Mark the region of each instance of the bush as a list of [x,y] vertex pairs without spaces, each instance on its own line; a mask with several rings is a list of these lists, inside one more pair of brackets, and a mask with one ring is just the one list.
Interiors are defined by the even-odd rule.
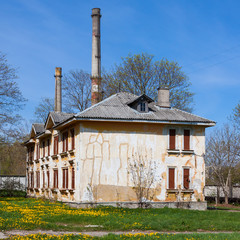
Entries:
[[26,197],[26,193],[25,191],[17,190],[11,190],[11,191],[4,189],[5,190],[0,190],[0,197]]

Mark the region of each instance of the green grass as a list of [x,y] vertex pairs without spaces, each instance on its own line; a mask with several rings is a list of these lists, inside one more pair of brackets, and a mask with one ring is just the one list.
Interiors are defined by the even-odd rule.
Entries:
[[77,235],[69,234],[57,236],[53,236],[45,234],[34,234],[23,237],[19,236],[15,236],[9,239],[14,240],[28,240],[32,239],[37,240],[47,239],[56,240],[62,239],[63,240],[71,240],[69,239],[76,240],[81,239],[81,240],[85,239],[104,240],[115,240],[124,239],[147,240],[151,239],[172,240],[211,240],[209,239],[216,240],[227,240],[225,239],[232,240],[239,240],[240,235],[236,233],[226,234],[220,233],[222,234],[143,234],[126,234],[120,235],[108,234],[107,236],[99,237],[93,237],[85,235]]
[[[240,212],[212,211],[202,211],[162,208],[164,209],[128,209],[108,207],[102,207],[91,209],[76,209],[68,207],[61,203],[54,203],[47,200],[18,198],[0,198],[0,230],[19,229],[37,229],[75,231],[89,231],[93,230],[104,231],[116,231],[139,230],[174,231],[197,231],[201,230],[208,231],[240,231]],[[87,225],[98,225],[94,227],[87,227]]]

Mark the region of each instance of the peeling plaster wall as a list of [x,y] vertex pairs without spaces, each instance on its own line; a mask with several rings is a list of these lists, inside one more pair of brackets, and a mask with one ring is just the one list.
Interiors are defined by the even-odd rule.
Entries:
[[[203,156],[205,149],[205,132],[204,127],[196,126],[187,127],[191,131],[190,146],[193,151],[194,149],[194,154],[185,154],[181,153],[183,146],[183,131],[186,126],[175,126],[177,135],[176,137],[177,147],[180,151],[179,154],[169,154],[167,150],[168,148],[168,134],[169,130],[173,125],[154,124],[144,123],[122,123],[100,122],[82,122],[80,125],[80,134],[79,139],[80,143],[77,161],[78,171],[78,180],[76,188],[78,189],[76,200],[81,202],[92,201],[102,202],[121,201],[136,201],[136,195],[132,188],[132,184],[127,170],[128,162],[131,158],[133,153],[141,149],[146,152],[152,151],[152,160],[157,163],[157,172],[159,180],[154,189],[155,193],[154,201],[191,201],[204,200],[203,190],[205,183],[205,166]],[[175,177],[177,189],[179,190],[178,194],[167,193],[168,183],[168,167],[176,167]],[[193,192],[183,192],[183,167],[190,167],[190,188]]]

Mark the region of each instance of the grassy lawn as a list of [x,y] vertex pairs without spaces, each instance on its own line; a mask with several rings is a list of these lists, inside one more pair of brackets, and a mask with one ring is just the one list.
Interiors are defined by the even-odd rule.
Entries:
[[[96,230],[101,231],[134,230],[179,231],[240,231],[240,212],[210,211],[200,211],[177,209],[170,209],[166,208],[160,209],[128,209],[107,207],[103,207],[88,209],[76,209],[68,207],[63,204],[39,199],[11,198],[0,198],[0,230],[21,229],[35,229],[75,231],[89,231]],[[114,238],[105,238],[100,239],[119,239],[118,237]],[[177,237],[172,239],[186,239]],[[151,239],[146,237],[142,239]]]
[[67,234],[59,236],[53,236],[45,234],[34,234],[23,237],[19,236],[15,236],[10,238],[12,240],[28,240],[32,239],[37,240],[46,239],[57,240],[59,239],[64,240],[68,240],[70,239],[75,240],[82,239],[80,240],[86,239],[90,239],[97,240],[95,239],[104,240],[110,240],[129,239],[142,240],[140,239],[146,240],[153,239],[170,240],[168,239],[175,240],[211,240],[209,239],[216,240],[239,240],[239,234],[235,233],[231,234],[179,234],[177,235],[171,234],[125,234],[117,236],[118,235],[110,234],[106,235],[108,236],[100,237],[93,237],[86,235],[77,235]]

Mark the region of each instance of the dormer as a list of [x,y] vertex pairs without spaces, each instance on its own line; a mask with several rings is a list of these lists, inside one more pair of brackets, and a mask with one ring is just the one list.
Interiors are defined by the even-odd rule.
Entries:
[[149,108],[148,104],[154,101],[151,98],[144,94],[142,94],[142,95],[138,97],[132,101],[127,103],[129,107],[130,107],[136,110],[141,113],[147,113],[149,112]]

